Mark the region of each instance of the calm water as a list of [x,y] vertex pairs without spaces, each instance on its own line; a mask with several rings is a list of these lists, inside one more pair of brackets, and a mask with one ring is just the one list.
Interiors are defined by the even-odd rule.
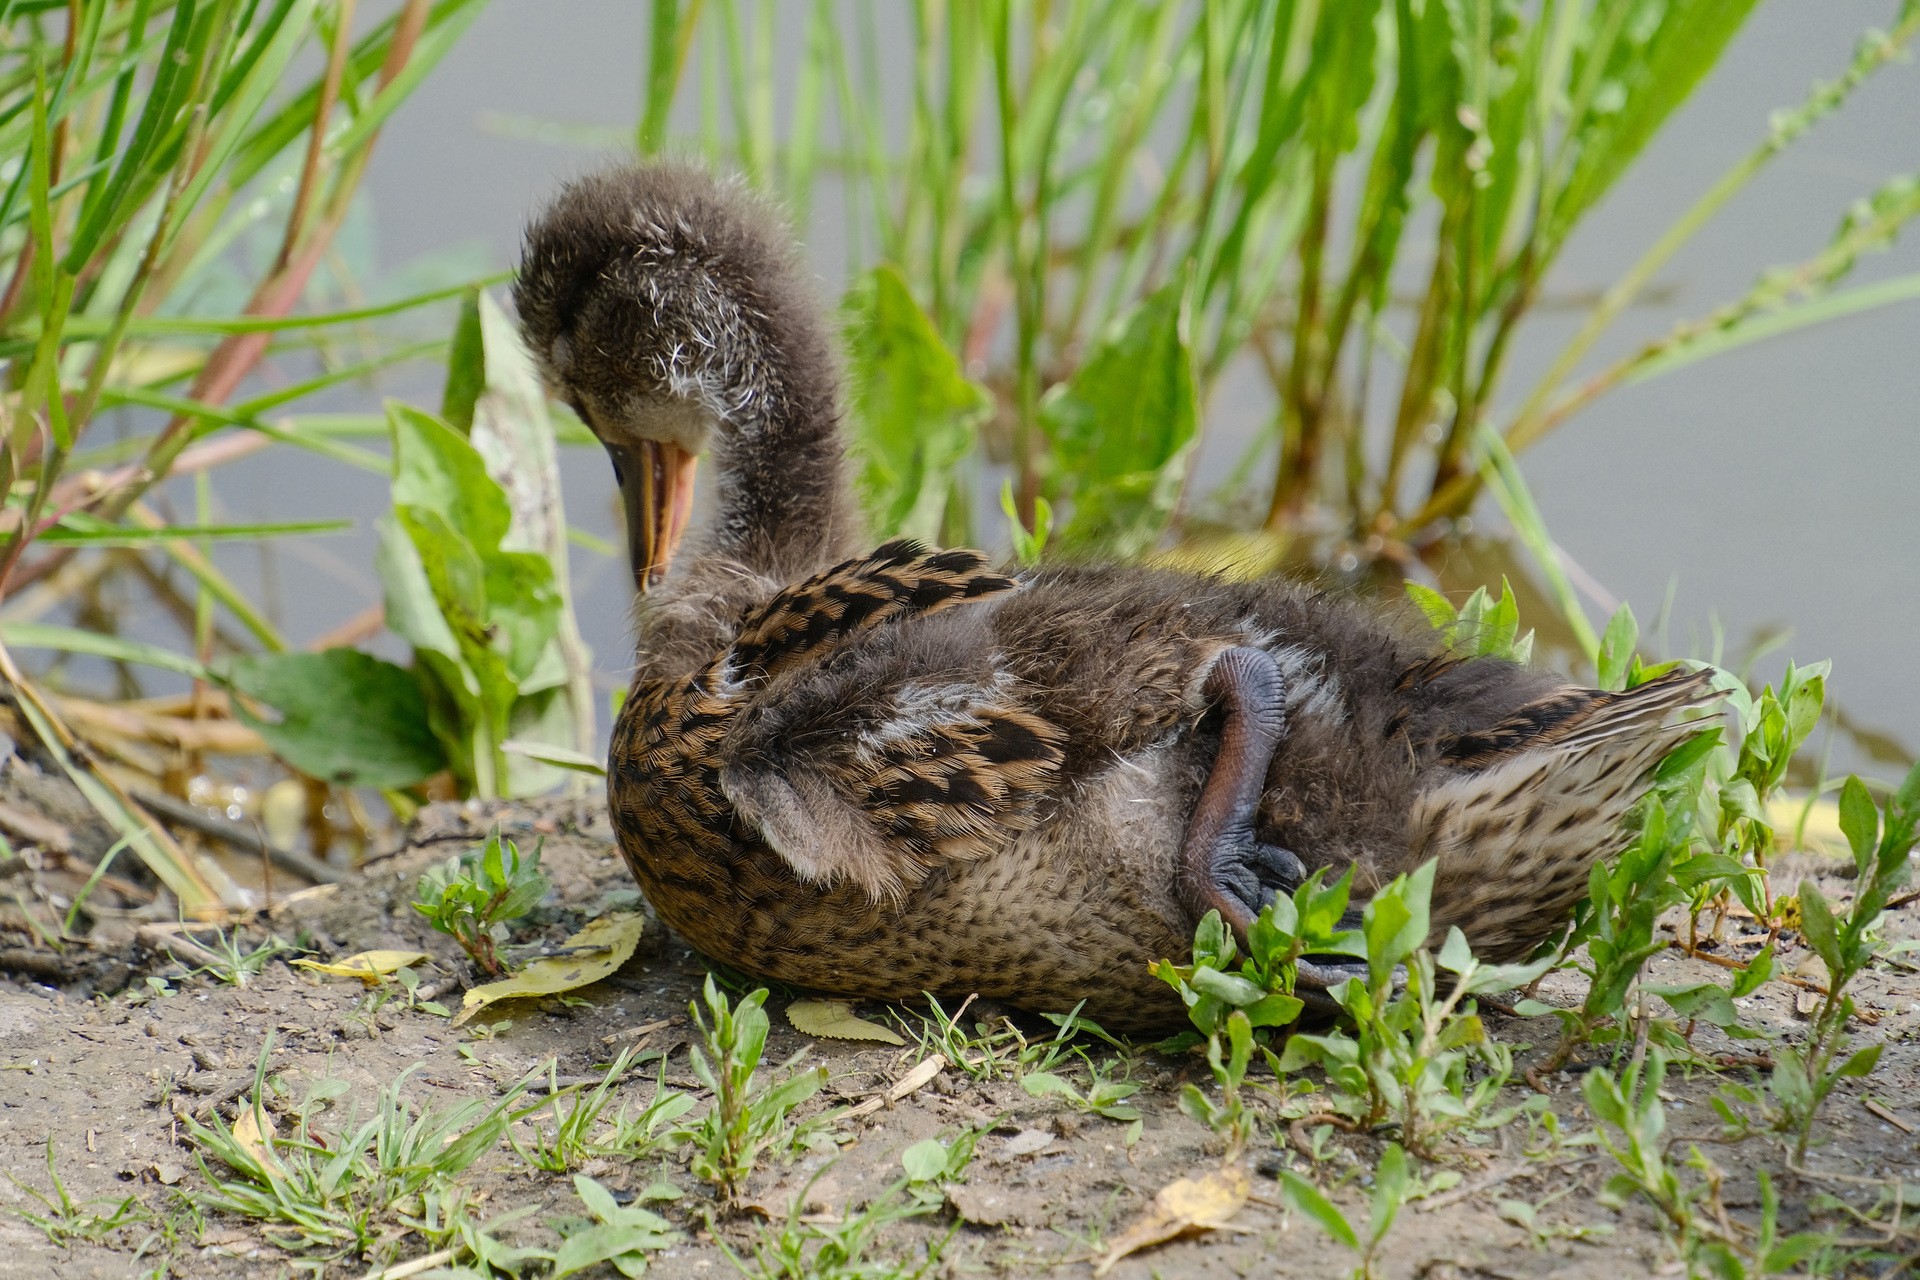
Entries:
[[[1670,651],[1706,653],[1717,625],[1735,655],[1768,630],[1791,630],[1790,640],[1759,666],[1771,672],[1783,657],[1835,660],[1834,695],[1855,722],[1888,732],[1909,752],[1920,747],[1920,513],[1920,306],[1910,304],[1747,349],[1610,397],[1526,455],[1526,468],[1555,537],[1597,584],[1650,620],[1671,592]],[[513,136],[493,121],[502,114],[618,129],[635,119],[646,7],[628,0],[494,0],[463,42],[387,130],[369,175],[375,260],[388,268],[456,248],[464,261],[497,267],[513,262],[521,224],[561,179],[593,163],[594,153]],[[1553,285],[1568,294],[1609,282],[1728,165],[1758,140],[1770,109],[1799,102],[1811,81],[1843,68],[1860,29],[1889,19],[1895,5],[1857,0],[1774,0],[1757,15],[1710,80],[1567,250]],[[1663,301],[1628,316],[1596,365],[1744,290],[1761,267],[1804,257],[1826,243],[1844,206],[1895,172],[1920,170],[1920,68],[1893,66],[1755,183],[1665,271]],[[271,564],[245,547],[221,552],[242,583],[257,583],[294,638],[311,637],[377,599],[369,532],[285,547]],[[289,453],[228,469],[217,482],[226,519],[372,517],[386,500],[381,480]],[[627,578],[620,564],[582,553],[575,568],[582,625],[608,685],[625,678]],[[610,475],[597,451],[565,460],[568,505],[576,523],[607,535],[615,529]],[[1537,318],[1516,350],[1509,389],[1526,387],[1579,320],[1562,313]],[[845,275],[845,238],[830,201],[822,201],[809,246],[830,291]],[[1220,475],[1236,451],[1230,436],[1264,420],[1264,404],[1235,404],[1228,389],[1219,444],[1202,458],[1202,475]],[[1920,270],[1920,231],[1860,270],[1859,281]],[[434,387],[401,381],[380,390],[435,403]],[[1840,743],[1835,764],[1871,767],[1857,744]],[[333,407],[371,408],[374,392],[359,392]],[[179,642],[156,623],[153,638]]]

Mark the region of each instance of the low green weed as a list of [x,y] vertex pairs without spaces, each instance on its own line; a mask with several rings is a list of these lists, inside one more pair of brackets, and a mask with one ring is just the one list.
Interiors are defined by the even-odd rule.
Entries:
[[[1430,1159],[1439,1140],[1452,1132],[1504,1124],[1516,1111],[1494,1107],[1512,1071],[1511,1050],[1488,1036],[1471,997],[1526,985],[1551,968],[1553,957],[1522,965],[1483,965],[1474,958],[1462,932],[1454,927],[1437,955],[1425,950],[1434,864],[1430,862],[1375,893],[1362,918],[1369,976],[1348,979],[1330,992],[1351,1020],[1352,1029],[1291,1036],[1274,1069],[1283,1074],[1313,1065],[1325,1071],[1333,1103],[1356,1128],[1367,1129],[1391,1119],[1407,1149]],[[1440,995],[1440,972],[1449,974],[1446,995]]]
[[1618,1209],[1637,1196],[1653,1207],[1669,1242],[1692,1275],[1711,1275],[1730,1280],[1753,1280],[1784,1273],[1831,1242],[1825,1235],[1802,1233],[1781,1238],[1777,1231],[1778,1201],[1768,1174],[1762,1169],[1757,1174],[1761,1213],[1757,1231],[1744,1232],[1729,1219],[1721,1193],[1722,1172],[1692,1144],[1684,1167],[1700,1175],[1690,1180],[1669,1160],[1670,1141],[1665,1136],[1665,1112],[1659,1096],[1668,1065],[1664,1051],[1655,1044],[1616,1076],[1604,1069],[1594,1069],[1583,1080],[1583,1094],[1599,1126],[1587,1140],[1604,1149],[1620,1169],[1603,1186],[1601,1202]]
[[1581,1240],[1596,1236],[1612,1234],[1613,1228],[1606,1224],[1577,1224],[1543,1223],[1540,1218],[1540,1210],[1571,1193],[1572,1187],[1564,1187],[1538,1202],[1504,1198],[1497,1203],[1496,1211],[1501,1218],[1525,1232],[1532,1247],[1543,1250],[1556,1241]]
[[[910,1177],[897,1181],[858,1211],[844,1210],[838,1223],[801,1222],[800,1207],[806,1198],[806,1189],[794,1199],[787,1219],[778,1226],[762,1227],[753,1242],[751,1258],[740,1257],[721,1239],[721,1247],[740,1274],[755,1280],[917,1280],[938,1266],[946,1244],[958,1223],[943,1236],[930,1240],[917,1255],[875,1257],[877,1238],[891,1226],[937,1212],[943,1202],[936,1180],[959,1171],[952,1167],[960,1144],[942,1151],[943,1170],[932,1173],[933,1158],[925,1142],[908,1150],[921,1153],[919,1167],[930,1174],[917,1185]],[[970,1141],[964,1155],[972,1155]]]
[[1133,1125],[1140,1124],[1140,1111],[1126,1100],[1139,1092],[1141,1086],[1134,1081],[1108,1079],[1108,1070],[1088,1062],[1089,1083],[1084,1091],[1064,1075],[1043,1071],[1028,1072],[1021,1077],[1020,1083],[1025,1092],[1036,1098],[1057,1097],[1074,1110]]
[[944,1184],[961,1176],[969,1165],[985,1128],[964,1128],[950,1142],[931,1137],[910,1146],[902,1152],[901,1162],[906,1178],[906,1190],[915,1200],[936,1208],[944,1201]]
[[541,843],[523,859],[513,840],[503,840],[496,824],[481,847],[428,869],[419,881],[413,906],[435,929],[452,937],[487,975],[498,978],[508,970],[497,952],[507,935],[507,924],[527,914],[552,887],[540,868]]
[[[769,1149],[787,1149],[809,1140],[810,1135],[787,1122],[793,1108],[818,1092],[827,1079],[824,1066],[796,1072],[771,1085],[759,1072],[769,1027],[763,1005],[768,993],[764,987],[731,1004],[709,975],[703,989],[704,1013],[698,1000],[688,1006],[700,1031],[700,1042],[688,1046],[694,1075],[713,1092],[713,1101],[705,1116],[677,1132],[695,1145],[691,1167],[696,1176],[719,1187],[730,1201],[735,1198],[761,1153]],[[791,1068],[798,1059],[798,1054],[781,1068]]]
[[552,1256],[553,1266],[547,1280],[557,1280],[589,1270],[602,1263],[610,1263],[622,1276],[637,1277],[646,1272],[647,1254],[665,1248],[679,1236],[669,1221],[642,1206],[646,1203],[680,1198],[681,1192],[669,1183],[655,1182],[635,1195],[636,1204],[621,1205],[610,1191],[590,1177],[576,1174],[573,1179],[576,1193],[586,1210],[586,1216],[555,1219],[552,1224],[562,1237],[562,1243]]
[[1227,1137],[1230,1152],[1242,1150],[1252,1130],[1242,1093],[1257,1031],[1290,1026],[1305,1006],[1293,993],[1299,959],[1305,955],[1353,955],[1363,946],[1359,934],[1338,927],[1347,903],[1351,874],[1328,887],[1317,870],[1290,896],[1276,896],[1248,928],[1248,953],[1243,957],[1233,936],[1216,912],[1209,912],[1196,928],[1191,963],[1180,967],[1161,959],[1152,971],[1178,993],[1198,1034],[1186,1043],[1205,1043],[1209,1065],[1222,1098],[1216,1103],[1191,1082],[1182,1088],[1179,1104],[1183,1112]]
[[1798,891],[1801,935],[1826,968],[1826,989],[1803,1044],[1778,1048],[1768,1088],[1779,1105],[1781,1127],[1795,1136],[1795,1159],[1803,1163],[1819,1108],[1841,1079],[1866,1077],[1875,1069],[1883,1046],[1876,1044],[1850,1053],[1847,1026],[1855,1007],[1846,989],[1876,957],[1869,933],[1896,892],[1907,882],[1920,814],[1920,765],[1916,765],[1880,811],[1858,777],[1848,777],[1839,797],[1840,824],[1854,858],[1856,873],[1852,903],[1841,913],[1828,904],[1813,879],[1803,880]]
[[224,985],[244,986],[260,974],[275,956],[298,949],[277,936],[270,935],[257,947],[250,947],[242,942],[238,931],[215,930],[211,937],[198,944],[217,958],[215,962],[204,965],[196,971]]

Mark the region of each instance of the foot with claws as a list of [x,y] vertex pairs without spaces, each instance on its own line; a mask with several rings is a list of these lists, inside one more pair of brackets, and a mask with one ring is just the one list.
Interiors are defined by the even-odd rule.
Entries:
[[[1286,729],[1284,680],[1273,658],[1263,650],[1243,646],[1227,650],[1219,656],[1202,690],[1224,713],[1219,752],[1192,815],[1181,853],[1180,895],[1196,918],[1215,909],[1240,938],[1266,904],[1277,894],[1291,894],[1306,878],[1306,868],[1295,853],[1258,840],[1254,824],[1269,765]],[[1365,961],[1315,956],[1298,962],[1296,994],[1319,1012],[1338,1011],[1325,990],[1353,976],[1366,977]],[[1342,921],[1343,927],[1357,927],[1361,909],[1353,908]]]

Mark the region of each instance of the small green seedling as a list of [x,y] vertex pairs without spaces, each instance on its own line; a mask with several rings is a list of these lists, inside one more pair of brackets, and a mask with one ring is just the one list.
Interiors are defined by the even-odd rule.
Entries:
[[908,1193],[918,1202],[937,1208],[945,1200],[944,1184],[961,1176],[971,1161],[983,1129],[965,1128],[948,1143],[934,1137],[911,1145],[901,1154],[901,1163],[906,1176]]
[[[575,1275],[607,1261],[623,1276],[638,1277],[647,1270],[646,1254],[666,1247],[679,1235],[667,1220],[638,1204],[621,1205],[610,1191],[588,1176],[574,1175],[575,1191],[590,1216],[555,1219],[552,1224],[564,1240],[555,1252],[549,1280]],[[656,1182],[639,1191],[634,1199],[643,1202],[677,1199],[682,1193],[669,1183]]]
[[[719,1187],[729,1200],[734,1199],[763,1151],[803,1145],[810,1136],[787,1122],[793,1108],[817,1092],[827,1081],[824,1066],[797,1072],[772,1085],[759,1072],[770,1024],[762,1006],[769,992],[763,987],[731,1005],[709,974],[703,988],[704,1013],[698,1000],[689,1004],[702,1040],[688,1047],[693,1075],[713,1092],[713,1104],[702,1118],[677,1133],[695,1145],[691,1166],[694,1175]],[[798,1055],[783,1066],[794,1066]]]
[[1356,1280],[1372,1280],[1379,1274],[1375,1267],[1378,1251],[1403,1206],[1420,1188],[1412,1173],[1404,1150],[1397,1144],[1389,1143],[1376,1169],[1365,1238],[1310,1180],[1283,1168],[1279,1175],[1288,1204],[1318,1225],[1328,1236],[1361,1256],[1351,1275]]
[[1125,1101],[1140,1091],[1140,1085],[1131,1081],[1106,1079],[1098,1069],[1090,1066],[1091,1081],[1084,1092],[1068,1079],[1052,1072],[1036,1071],[1025,1074],[1020,1081],[1023,1089],[1034,1098],[1058,1097],[1075,1110],[1122,1122],[1135,1123],[1141,1118],[1138,1109]]
[[451,936],[489,977],[500,977],[507,971],[497,949],[505,941],[507,924],[527,914],[548,893],[551,884],[540,869],[540,843],[523,859],[514,842],[502,838],[496,825],[482,847],[429,869],[420,879],[413,906],[438,930]]

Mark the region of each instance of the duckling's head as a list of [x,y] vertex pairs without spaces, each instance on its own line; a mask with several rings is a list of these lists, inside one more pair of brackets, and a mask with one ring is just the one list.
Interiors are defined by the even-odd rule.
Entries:
[[[833,450],[837,375],[813,287],[776,212],[740,184],[676,162],[611,168],[570,183],[528,230],[514,293],[523,333],[550,391],[570,405],[607,449],[623,496],[635,584],[643,592],[665,573],[691,517],[696,457],[711,448],[723,483],[779,484],[779,456],[797,450]],[[751,494],[744,512],[737,496],[722,518],[751,519]]]

